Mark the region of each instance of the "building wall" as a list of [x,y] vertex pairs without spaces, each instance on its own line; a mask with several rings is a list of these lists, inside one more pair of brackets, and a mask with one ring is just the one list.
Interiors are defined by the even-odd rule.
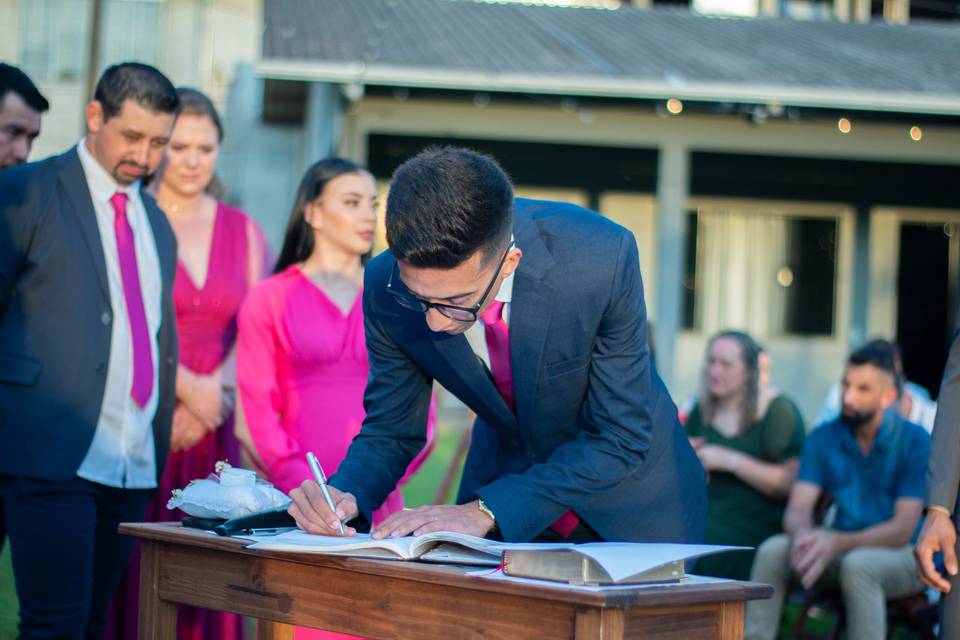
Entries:
[[[207,92],[219,107],[223,106],[239,64],[250,64],[259,57],[262,25],[261,0],[162,0],[158,2],[123,2],[104,0],[103,28],[111,33],[110,39],[105,37],[97,72],[111,64],[128,59],[135,59],[158,67],[178,86],[192,86]],[[51,110],[44,116],[41,135],[35,143],[31,158],[38,159],[65,150],[84,134],[83,109],[88,97],[87,59],[92,31],[90,27],[91,0],[0,0],[0,59],[22,66],[31,75],[51,104]],[[61,53],[80,72],[78,77],[60,78],[54,69],[42,78],[24,55],[24,48],[32,44],[58,58],[58,50],[64,47],[64,30],[80,39],[80,46]],[[156,23],[125,25],[125,19],[139,16],[155,19]],[[146,47],[140,33],[158,39]],[[44,20],[27,22],[29,16],[45,16]],[[38,12],[41,6],[47,9],[47,14]]]

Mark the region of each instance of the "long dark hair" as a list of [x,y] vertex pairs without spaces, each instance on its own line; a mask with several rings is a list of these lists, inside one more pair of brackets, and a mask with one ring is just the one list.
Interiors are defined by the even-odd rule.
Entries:
[[320,196],[329,182],[342,175],[353,173],[364,173],[368,170],[361,165],[350,160],[334,157],[319,161],[307,169],[298,188],[287,227],[282,247],[273,272],[280,273],[293,264],[305,261],[313,253],[315,245],[313,230],[304,217],[306,206]]
[[[739,344],[742,360],[747,374],[741,409],[741,416],[738,434],[743,434],[756,420],[759,401],[759,354],[761,349],[758,343],[748,334],[738,331],[723,331],[713,336],[707,344],[707,356],[709,360],[709,351],[718,339],[729,339]],[[709,392],[706,381],[707,373],[705,364],[703,378],[703,389],[701,393],[700,402],[701,413],[705,424],[711,424],[716,414],[718,398]]]

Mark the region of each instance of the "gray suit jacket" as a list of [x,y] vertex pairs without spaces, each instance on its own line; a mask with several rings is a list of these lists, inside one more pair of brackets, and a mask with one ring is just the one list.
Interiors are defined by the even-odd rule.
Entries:
[[477,418],[457,500],[462,503],[481,497],[495,513],[505,540],[517,541],[533,539],[564,512],[571,508],[604,539],[691,542],[702,539],[706,508],[705,474],[677,419],[677,409],[653,366],[646,340],[647,323],[636,243],[631,233],[598,215],[570,204],[517,199],[514,211],[514,236],[523,256],[516,272],[510,316],[511,361],[516,399],[516,414],[508,408],[464,336],[431,332],[422,313],[401,308],[385,289],[397,262],[388,250],[367,264],[363,297],[366,338],[372,368],[365,396],[366,420],[331,483],[354,494],[365,516],[379,506],[423,445],[432,381],[436,380],[475,411]]
[[[955,524],[960,525],[960,504],[957,497],[960,492],[960,327],[954,335],[938,398],[938,408],[932,436],[931,453],[927,476],[926,504],[945,507],[952,510]],[[953,586],[950,593],[942,597],[940,638],[954,640],[960,637],[960,578],[948,578]],[[960,555],[960,541],[956,551]]]
[[[96,429],[104,391],[113,322],[105,262],[92,201],[76,148],[60,155],[0,172],[0,444],[0,474],[51,480],[65,480],[74,477],[87,452]],[[159,402],[153,423],[158,479],[169,449],[178,345],[171,297],[176,264],[176,239],[164,215],[151,196],[141,194],[154,237],[162,273],[162,322],[159,334]]]
[[958,519],[958,492],[960,492],[960,330],[955,334],[948,358],[938,398],[938,407],[932,435],[931,455],[927,477],[926,500],[927,505],[938,505],[951,509],[954,514],[954,520]]

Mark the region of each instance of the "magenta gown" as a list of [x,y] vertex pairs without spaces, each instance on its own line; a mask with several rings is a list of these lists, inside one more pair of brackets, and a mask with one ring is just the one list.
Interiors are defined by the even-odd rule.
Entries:
[[[179,341],[179,363],[197,374],[210,374],[222,365],[234,347],[237,334],[237,313],[250,288],[251,250],[260,253],[252,259],[261,264],[267,263],[267,249],[262,233],[242,211],[218,202],[206,279],[200,288],[194,283],[182,263],[178,262],[173,294]],[[185,487],[191,480],[207,477],[218,460],[226,460],[238,467],[241,462],[238,442],[234,434],[234,422],[232,414],[217,430],[209,433],[189,450],[170,453],[156,494],[146,510],[145,521],[152,522],[180,520],[185,514],[165,507],[173,489]],[[243,638],[242,617],[232,614],[182,606],[179,610],[177,640],[228,640]],[[105,638],[137,638],[139,553],[135,551],[134,557],[112,604]],[[257,247],[250,247],[251,226]]]
[[[286,493],[312,476],[305,458],[306,451],[314,451],[328,476],[333,475],[361,427],[365,414],[362,402],[369,372],[360,293],[346,314],[294,265],[260,283],[251,292],[240,311],[237,353],[237,381],[250,436],[268,479]],[[404,478],[374,515],[375,524],[404,506],[399,486],[414,472],[428,454],[433,442],[433,410],[427,428],[427,446],[411,464]],[[296,640],[349,637],[337,633],[296,628]]]

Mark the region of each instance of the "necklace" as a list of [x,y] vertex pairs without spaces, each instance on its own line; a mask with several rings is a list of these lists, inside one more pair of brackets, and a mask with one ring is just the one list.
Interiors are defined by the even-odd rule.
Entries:
[[179,204],[171,203],[158,200],[158,206],[165,212],[169,214],[175,214],[180,212],[181,208]]

